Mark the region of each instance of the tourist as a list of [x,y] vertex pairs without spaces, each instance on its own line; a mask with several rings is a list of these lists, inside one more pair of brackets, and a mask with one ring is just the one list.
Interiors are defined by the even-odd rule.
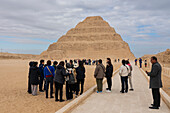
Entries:
[[128,75],[130,87],[130,91],[131,91],[135,90],[133,89],[132,80],[132,70],[133,70],[132,66],[128,60],[126,61],[126,65],[128,65],[130,70],[128,71],[130,71]]
[[97,89],[97,93],[101,93],[103,88],[103,79],[105,75],[105,67],[102,63],[102,62],[101,58],[98,62],[98,66],[97,64],[94,74],[95,79],[96,77]]
[[150,78],[150,87],[152,90],[153,102],[152,107],[148,107],[151,109],[159,109],[160,105],[160,88],[162,88],[162,82],[161,78],[162,68],[160,64],[158,62],[156,57],[155,56],[151,57],[151,59],[152,67],[151,72],[147,72],[146,70],[146,72]]
[[[128,65],[126,65],[126,61],[124,60],[122,60],[122,66],[120,67],[119,74],[121,76],[121,80],[122,88],[120,92],[122,93],[126,92],[127,94],[128,90],[128,80],[129,70],[130,70]],[[126,89],[125,90],[125,88],[126,88]]]
[[30,78],[30,82],[31,86],[32,95],[35,96],[37,95],[37,89],[39,82],[39,78],[41,74],[39,68],[37,67],[38,63],[39,62],[34,62],[32,67],[30,69],[30,74],[29,72],[30,76],[29,74]]
[[142,68],[142,59],[140,58],[139,60],[140,68]]
[[44,69],[44,77],[46,81],[46,98],[48,98],[48,93],[49,85],[50,83],[50,98],[54,98],[52,94],[53,94],[53,80],[55,73],[54,74],[55,70],[53,66],[51,66],[51,62],[49,59],[47,62],[47,65]]
[[72,69],[68,71],[68,73],[69,77],[68,75],[69,78],[66,82],[66,99],[69,100],[73,99],[73,92],[74,88],[73,90],[75,83],[75,78],[73,73],[73,69]]
[[66,64],[66,69],[70,68],[73,69],[74,68],[73,61],[74,60],[70,60],[70,62]]
[[[65,82],[65,76],[69,75],[67,74],[65,69],[64,66],[64,61],[61,61],[58,66],[57,66],[55,75],[54,79],[55,85],[55,101],[57,102],[58,101],[62,102],[66,100],[63,100],[62,96],[63,98],[63,85]],[[58,98],[58,91],[60,91],[60,101]]]
[[[72,94],[73,88],[73,84],[70,83],[71,77],[73,78],[74,74],[73,76],[73,69],[74,67],[73,62],[71,59],[70,62],[66,64],[66,70],[69,76],[66,76],[66,96],[67,100],[71,100],[73,97],[73,92]],[[75,79],[74,78],[74,80],[75,80]]]
[[32,94],[30,81],[30,69],[33,65],[34,62],[30,61],[32,62],[29,62],[29,67],[30,65],[29,69],[28,80],[28,91],[26,91],[30,94]]
[[106,71],[106,76],[108,87],[107,89],[106,87],[106,92],[111,92],[112,81],[113,67],[112,62],[111,64],[111,59],[109,58],[107,58],[107,62]]
[[[46,90],[46,80],[44,78],[44,90]],[[46,63],[44,66],[44,68],[48,65]],[[43,69],[43,74],[44,72],[44,71]]]
[[96,60],[96,65],[98,65],[98,60]]
[[147,60],[145,60],[145,69],[147,66]]
[[137,59],[135,59],[135,65],[137,65]]
[[56,69],[58,62],[56,61],[54,61],[53,64],[54,69],[56,70]]
[[44,73],[43,74],[44,66],[44,60],[40,60],[39,69],[41,74],[40,78],[39,87],[39,91],[41,92],[45,92],[41,89],[44,89],[41,87],[43,87]]
[[91,65],[91,59],[89,59],[88,62],[89,65]]
[[76,73],[77,77],[76,75],[77,83],[76,94],[76,98],[78,96],[80,89],[80,83],[81,85],[81,90],[80,95],[84,94],[83,93],[84,86],[85,74],[85,68],[82,61],[79,61],[79,65],[76,69]]
[[65,60],[65,64],[67,64],[67,60]]

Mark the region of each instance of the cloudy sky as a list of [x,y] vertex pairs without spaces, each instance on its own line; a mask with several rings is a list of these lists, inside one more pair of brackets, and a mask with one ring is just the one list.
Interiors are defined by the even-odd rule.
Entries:
[[120,34],[125,41],[129,43],[130,48],[137,58],[145,54],[154,54],[165,50],[170,47],[170,0],[106,0],[54,0],[0,0],[0,47],[1,51],[5,52],[20,53],[39,54],[43,51],[47,49],[50,44],[56,41],[70,29],[74,27],[79,22],[83,20],[88,16],[102,16],[111,26],[115,28],[116,32]]

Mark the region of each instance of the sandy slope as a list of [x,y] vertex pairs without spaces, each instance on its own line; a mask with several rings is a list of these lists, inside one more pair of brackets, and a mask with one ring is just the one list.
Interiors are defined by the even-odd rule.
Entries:
[[[63,103],[55,102],[54,99],[46,99],[45,97],[45,93],[42,93],[38,92],[38,96],[33,96],[27,93],[27,87],[28,67],[28,60],[0,60],[0,81],[1,79],[0,86],[0,92],[1,90],[0,97],[0,112],[3,113],[21,113],[19,112],[26,113],[48,113],[53,113],[63,106],[69,102],[69,101]],[[89,88],[95,84],[95,79],[93,78],[93,74],[95,66],[86,66],[86,71],[85,90],[89,89]],[[117,67],[121,64],[116,64],[116,68]]]

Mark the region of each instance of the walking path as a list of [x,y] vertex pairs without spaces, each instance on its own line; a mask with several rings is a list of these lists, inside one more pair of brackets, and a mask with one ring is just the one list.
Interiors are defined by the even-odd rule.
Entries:
[[170,111],[169,109],[163,101],[161,99],[161,106],[159,110],[153,110],[149,109],[149,107],[152,102],[152,98],[151,91],[149,88],[148,83],[146,79],[139,69],[138,67],[133,65],[133,85],[135,90],[134,91],[130,91],[127,93],[121,94],[120,91],[120,78],[117,72],[113,79],[113,83],[112,92],[110,93],[106,93],[105,88],[106,88],[106,84],[104,84],[104,89],[103,93],[94,93],[90,96],[72,111],[72,113],[170,113]]

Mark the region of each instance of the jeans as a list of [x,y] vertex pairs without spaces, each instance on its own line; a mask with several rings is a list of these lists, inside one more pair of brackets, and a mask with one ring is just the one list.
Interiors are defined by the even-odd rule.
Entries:
[[63,92],[63,84],[56,82],[55,83],[55,100],[58,100],[58,92],[60,89],[60,100],[62,100]]
[[153,103],[155,107],[159,107],[160,105],[160,93],[159,88],[152,88],[153,102]]
[[103,78],[100,79],[96,78],[97,88],[97,89],[99,92],[102,91],[103,87]]
[[111,92],[112,81],[111,77],[107,77],[107,80],[108,88]]
[[50,97],[52,97],[53,91],[53,77],[49,77],[47,78],[46,79],[46,98],[48,98],[48,93],[49,85],[50,83]]
[[81,92],[80,92],[82,95],[84,88],[84,79],[77,79],[77,86],[76,91],[76,95],[78,95],[80,90],[80,82],[81,84]]
[[142,68],[142,63],[140,63],[140,68]]
[[32,95],[35,95],[33,96],[37,95],[37,89],[38,85],[31,85]]
[[123,94],[125,92],[123,91],[128,92],[128,76],[123,77],[125,76],[121,76],[121,78],[122,90],[121,90]]

